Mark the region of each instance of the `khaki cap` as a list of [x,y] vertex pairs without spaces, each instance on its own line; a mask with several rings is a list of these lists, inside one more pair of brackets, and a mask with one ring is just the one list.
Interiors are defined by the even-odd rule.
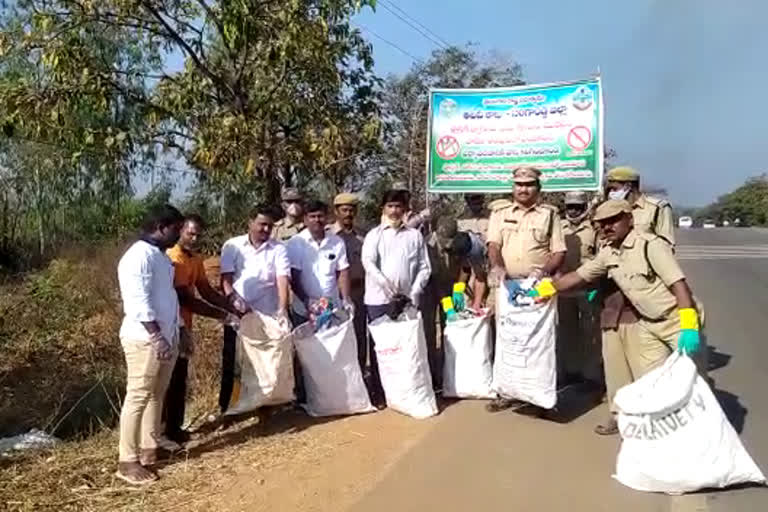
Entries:
[[281,197],[283,201],[299,201],[303,199],[301,193],[296,188],[287,188],[282,191]]
[[622,182],[632,182],[639,181],[640,176],[638,172],[634,169],[630,167],[624,166],[612,168],[607,174],[605,178],[609,181]]
[[359,199],[356,194],[350,193],[340,193],[334,197],[334,206],[347,205],[357,206],[359,203]]
[[535,182],[539,181],[540,175],[541,174],[539,170],[533,167],[526,166],[516,168],[513,174],[513,181],[516,183],[528,183]]
[[608,200],[597,207],[593,219],[595,221],[599,221],[611,218],[624,213],[632,213],[632,206],[626,200]]
[[570,191],[565,194],[564,202],[566,205],[573,204],[582,205],[587,203],[587,196],[585,192],[579,191]]

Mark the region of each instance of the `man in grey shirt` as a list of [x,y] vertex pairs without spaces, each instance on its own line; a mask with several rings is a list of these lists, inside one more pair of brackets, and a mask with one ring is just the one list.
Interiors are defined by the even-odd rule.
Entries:
[[[364,301],[369,322],[394,311],[394,315],[408,302],[417,306],[431,273],[431,267],[425,242],[420,231],[407,226],[404,221],[408,200],[407,192],[399,190],[391,190],[385,193],[382,203],[382,221],[380,225],[369,232],[365,238],[362,250],[362,263],[366,273]],[[384,400],[375,353],[371,346],[371,399],[376,404],[381,405]]]

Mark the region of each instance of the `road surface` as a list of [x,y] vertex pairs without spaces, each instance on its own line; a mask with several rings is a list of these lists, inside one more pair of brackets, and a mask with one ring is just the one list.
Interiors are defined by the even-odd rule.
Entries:
[[[451,511],[506,512],[522,511],[659,512],[757,511],[768,510],[768,489],[752,488],[674,497],[630,491],[611,478],[619,443],[618,437],[598,437],[591,431],[607,414],[604,404],[589,409],[589,403],[575,404],[570,423],[558,423],[526,417],[510,412],[488,414],[480,402],[466,401],[449,406],[424,440],[410,450],[352,510],[363,512]],[[754,229],[722,228],[710,230],[697,229],[678,232],[678,254],[695,294],[704,302],[707,313],[708,340],[714,351],[710,359],[718,397],[758,465],[768,470],[768,370],[768,321],[768,231]]]

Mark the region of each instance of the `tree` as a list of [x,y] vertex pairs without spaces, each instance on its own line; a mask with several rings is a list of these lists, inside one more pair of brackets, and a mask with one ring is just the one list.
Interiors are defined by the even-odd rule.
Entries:
[[383,119],[387,119],[387,129],[384,141],[385,152],[377,168],[378,176],[391,180],[404,180],[409,183],[413,196],[417,200],[424,198],[426,182],[424,163],[426,159],[426,138],[428,123],[428,92],[430,88],[477,88],[514,86],[523,84],[522,69],[512,58],[498,54],[483,58],[476,53],[470,45],[464,48],[454,47],[435,51],[428,61],[414,64],[409,72],[402,76],[390,76],[386,82],[383,104]]
[[[309,176],[325,175],[339,184],[355,160],[375,151],[379,127],[371,47],[349,23],[350,17],[366,6],[374,7],[374,0],[241,0],[236,2],[220,0],[18,0],[14,18],[15,30],[5,33],[0,49],[37,56],[47,80],[45,98],[50,110],[67,105],[74,98],[83,98],[116,109],[128,107],[137,111],[142,121],[129,128],[115,123],[99,131],[78,129],[77,146],[110,149],[118,144],[151,155],[159,148],[174,151],[192,167],[202,171],[224,187],[261,187],[269,199],[276,199],[280,187]],[[5,124],[14,127],[24,122],[34,132],[49,124],[33,106],[40,93],[25,83],[0,90],[0,100],[5,106]],[[183,69],[169,72],[165,63],[169,55],[182,55]],[[107,51],[115,47],[121,48],[118,59]]]

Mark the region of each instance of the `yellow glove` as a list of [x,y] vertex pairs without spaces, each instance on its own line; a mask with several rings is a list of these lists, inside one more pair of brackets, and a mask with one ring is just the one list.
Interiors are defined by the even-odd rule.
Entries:
[[546,299],[550,298],[556,294],[557,290],[554,285],[551,279],[545,278],[538,283],[533,289],[528,292],[528,296],[536,298]]

